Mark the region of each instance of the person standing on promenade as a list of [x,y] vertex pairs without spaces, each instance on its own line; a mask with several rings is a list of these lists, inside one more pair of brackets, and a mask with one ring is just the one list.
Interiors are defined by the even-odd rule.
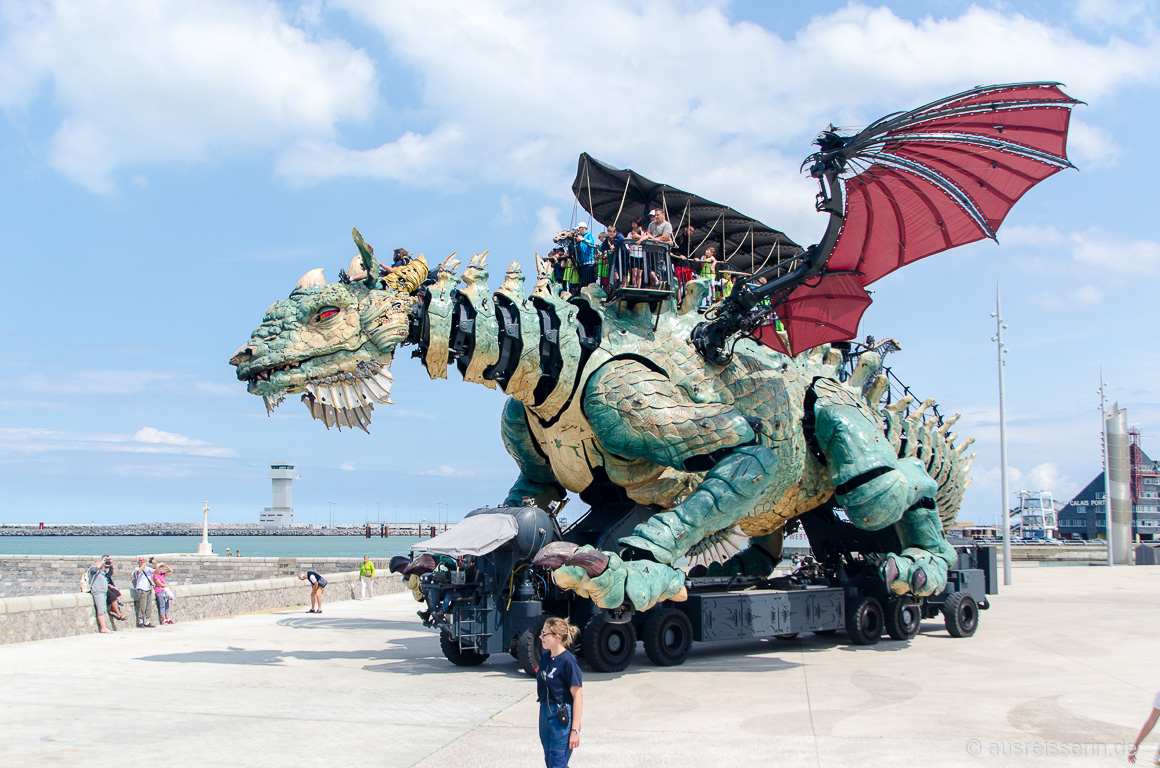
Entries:
[[324,577],[314,571],[308,571],[299,574],[299,580],[308,580],[311,585],[311,609],[306,612],[310,613],[322,613],[321,609],[323,597],[323,591],[327,583]]
[[87,583],[94,605],[99,633],[110,633],[107,622],[108,581],[106,577],[107,561],[102,557],[93,563],[88,570]]
[[373,579],[375,575],[375,564],[369,559],[369,555],[365,555],[360,568],[361,599],[364,600],[368,599],[368,591],[373,598]]
[[167,584],[166,578],[168,574],[172,573],[172,569],[167,564],[161,563],[157,567],[153,577],[154,591],[158,609],[158,624],[174,624],[169,615],[170,597],[172,593]]
[[152,578],[154,570],[151,566],[147,564],[145,556],[138,556],[138,568],[134,570],[131,579],[131,588],[137,627],[154,627],[149,618],[150,605],[153,601],[154,589]]
[[102,556],[102,561],[107,564],[105,571],[105,576],[108,583],[107,602],[107,613],[116,619],[124,621],[129,618],[122,613],[122,605],[119,599],[122,593],[115,585],[114,580],[114,567],[111,559],[111,555],[107,554]]
[[546,620],[540,633],[540,640],[544,650],[537,672],[537,699],[540,703],[539,716],[539,735],[543,748],[546,768],[566,768],[573,750],[579,746],[581,723],[583,711],[582,674],[575,656],[566,648],[574,642],[579,630],[565,619],[553,617]]
[[[1136,763],[1137,752],[1142,741],[1148,736],[1160,717],[1160,693],[1157,693],[1152,705],[1152,710],[1142,726],[1140,731],[1135,740],[1128,753],[1128,763]],[[1153,765],[1160,766],[1160,746],[1158,746],[1156,755],[1153,759]]]

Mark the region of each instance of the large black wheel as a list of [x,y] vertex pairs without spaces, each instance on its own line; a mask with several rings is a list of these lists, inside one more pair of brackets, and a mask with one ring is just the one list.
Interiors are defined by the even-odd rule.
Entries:
[[470,650],[461,649],[457,640],[453,638],[445,629],[440,632],[440,644],[442,652],[450,662],[458,666],[478,666],[488,659],[489,654],[483,654]]
[[885,629],[893,640],[905,641],[910,640],[919,633],[921,622],[921,608],[912,598],[904,596],[890,599],[885,609]]
[[620,672],[628,666],[635,651],[636,643],[635,631],[631,622],[613,623],[605,612],[599,612],[589,620],[582,631],[581,642],[585,659],[593,670],[603,672]]
[[964,592],[956,592],[949,595],[942,609],[946,628],[949,634],[954,637],[968,637],[973,635],[978,627],[979,613],[978,605],[972,596]]
[[533,677],[535,676],[544,651],[539,635],[543,627],[547,617],[542,617],[531,627],[525,630],[519,635],[516,645],[515,656],[524,672]]
[[691,624],[685,613],[678,609],[670,607],[658,607],[646,614],[643,629],[643,644],[649,659],[658,666],[674,666],[682,664],[686,659],[691,648],[692,638]]
[[872,597],[861,597],[847,602],[846,629],[851,642],[858,645],[873,645],[877,643],[882,633],[884,624],[882,608],[878,600]]

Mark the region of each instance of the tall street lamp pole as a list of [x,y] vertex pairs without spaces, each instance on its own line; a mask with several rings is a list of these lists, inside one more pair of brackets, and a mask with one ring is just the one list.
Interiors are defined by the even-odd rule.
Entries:
[[1001,480],[1001,510],[1004,576],[1004,586],[1012,585],[1011,547],[1010,532],[1008,471],[1005,411],[1005,385],[1004,378],[1005,356],[1005,347],[1002,336],[1003,330],[1007,328],[1002,321],[1000,291],[997,283],[996,290],[996,312],[992,314],[996,321],[996,334],[992,340],[997,342],[999,398]]

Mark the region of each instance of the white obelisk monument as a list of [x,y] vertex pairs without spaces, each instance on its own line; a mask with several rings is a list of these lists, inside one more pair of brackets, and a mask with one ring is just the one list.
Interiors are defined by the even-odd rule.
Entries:
[[212,545],[208,540],[208,501],[203,503],[203,533],[202,540],[199,544],[198,549],[198,555],[213,555]]

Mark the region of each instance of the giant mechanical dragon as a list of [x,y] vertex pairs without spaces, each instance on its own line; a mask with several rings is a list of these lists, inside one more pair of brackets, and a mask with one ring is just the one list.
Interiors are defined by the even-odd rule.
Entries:
[[639,509],[639,523],[619,539],[595,536],[591,545],[557,542],[541,550],[535,562],[552,568],[553,581],[604,608],[645,610],[663,600],[681,600],[686,576],[681,560],[710,564],[711,572],[767,576],[777,561],[786,524],[827,502],[839,504],[852,524],[867,531],[894,527],[902,546],[880,562],[880,577],[895,594],[931,595],[943,590],[956,553],[942,533],[960,508],[969,461],[944,420],[924,417],[931,405],[905,398],[883,406],[887,383],[876,354],[866,352],[843,382],[838,370],[843,357],[824,342],[852,337],[849,329],[823,339],[816,329],[832,325],[815,314],[836,291],[866,296],[864,285],[915,259],[994,234],[1012,204],[1035,183],[1069,165],[1064,150],[1072,100],[1052,82],[983,87],[878,121],[852,137],[830,129],[817,140],[821,150],[806,161],[820,186],[818,209],[831,217],[822,241],[738,282],[728,296],[704,310],[707,282],[690,282],[683,296],[608,295],[594,284],[571,296],[552,283],[542,262],[530,292],[518,262],[511,263],[498,290],[489,290],[486,254],[473,256],[461,277],[452,256],[430,273],[423,257],[387,273],[355,230],[358,254],[337,283],[326,283],[319,268],[304,275],[287,299],[274,302],[251,338],[230,360],[239,378],[272,409],[288,395],[299,395],[313,416],[330,426],[367,428],[374,404],[390,402],[391,364],[400,345],[411,344],[431,378],[445,378],[452,362],[465,381],[504,391],[501,436],[520,473],[503,504],[534,503],[543,508],[572,492],[590,505],[598,518],[602,509]]

